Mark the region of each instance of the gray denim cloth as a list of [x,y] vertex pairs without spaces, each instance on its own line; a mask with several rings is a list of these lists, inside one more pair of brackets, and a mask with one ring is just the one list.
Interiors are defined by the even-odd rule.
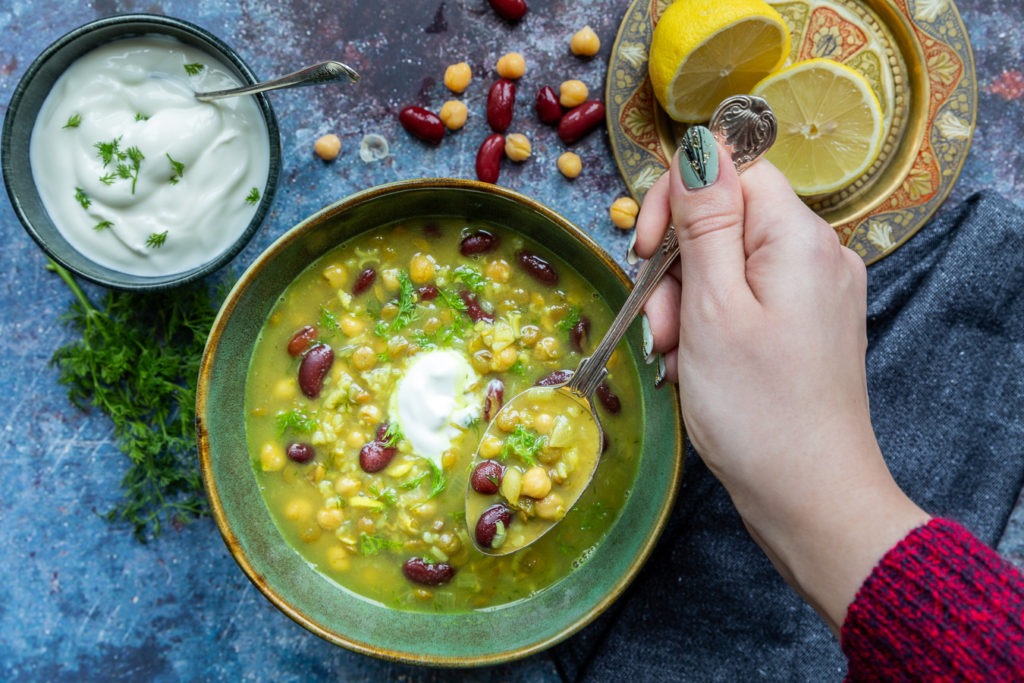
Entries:
[[[892,255],[869,267],[868,321],[869,347],[867,363],[872,413],[881,447],[900,486],[931,514],[955,518],[992,546],[999,540],[1024,481],[1024,222],[1021,209],[993,194],[979,194],[930,223]],[[746,532],[727,495],[689,446],[683,480],[675,510],[652,557],[629,590],[599,619],[553,651],[554,660],[565,680],[606,681],[842,681],[847,667],[837,641],[813,611],[785,584]]]

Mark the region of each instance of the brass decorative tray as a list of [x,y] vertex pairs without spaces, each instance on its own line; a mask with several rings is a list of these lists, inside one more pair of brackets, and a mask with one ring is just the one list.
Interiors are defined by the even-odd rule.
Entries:
[[[882,103],[886,126],[885,141],[879,158],[861,178],[839,192],[806,199],[806,203],[833,226],[842,241],[870,263],[892,252],[916,232],[947,197],[961,171],[974,134],[977,110],[977,84],[973,56],[964,24],[952,0],[767,0],[784,18],[793,36],[790,62],[819,57],[833,58],[865,74]],[[606,91],[607,119],[613,154],[630,191],[638,202],[666,168],[684,128],[668,117],[654,99],[647,73],[648,48],[655,24],[671,0],[631,0],[610,55]]]

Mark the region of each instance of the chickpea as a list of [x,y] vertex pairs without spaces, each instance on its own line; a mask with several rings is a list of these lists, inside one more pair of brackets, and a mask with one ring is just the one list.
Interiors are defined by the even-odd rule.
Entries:
[[534,430],[541,434],[546,434],[550,433],[553,423],[553,418],[551,414],[547,413],[541,413],[535,416],[534,425]]
[[417,285],[422,285],[430,283],[434,280],[437,268],[437,264],[433,257],[427,254],[417,253],[410,259],[409,272],[410,281]]
[[488,434],[481,442],[479,448],[480,455],[485,458],[492,458],[498,455],[503,450],[503,444],[502,440],[492,434]]
[[387,343],[387,353],[390,359],[396,359],[400,357],[408,350],[410,345],[408,339],[403,336],[396,336],[389,339]]
[[501,410],[497,415],[495,419],[495,423],[503,432],[512,432],[519,422],[519,413],[515,410]]
[[361,371],[371,370],[376,364],[377,360],[377,355],[372,347],[363,345],[357,348],[353,353],[351,359],[353,367]]
[[586,85],[580,80],[572,79],[561,82],[559,100],[561,105],[567,108],[572,108],[581,104],[587,100],[589,96],[589,91]]
[[565,152],[557,159],[557,166],[559,170],[566,178],[573,179],[577,178],[580,174],[582,170],[582,162],[580,156],[572,152]]
[[588,25],[574,33],[570,41],[570,50],[575,56],[590,57],[595,56],[600,49],[600,40],[595,31]]
[[368,404],[361,407],[359,411],[360,420],[365,424],[372,425],[378,424],[381,420],[381,410],[376,406],[372,404]]
[[514,346],[508,346],[499,351],[494,354],[491,361],[490,369],[495,372],[504,372],[510,369],[518,359],[518,354]]
[[357,521],[357,528],[359,532],[373,535],[376,531],[376,522],[371,518],[364,516]]
[[284,468],[286,461],[286,456],[284,450],[277,444],[268,442],[261,448],[260,457],[261,469],[266,472],[279,471]]
[[324,161],[329,162],[333,161],[339,156],[341,145],[341,140],[336,134],[326,134],[317,139],[314,144],[314,153]]
[[435,544],[438,549],[450,556],[457,554],[462,548],[462,542],[456,533],[445,532],[439,536]]
[[389,292],[397,292],[401,287],[397,269],[389,268],[380,272],[380,281]]
[[339,321],[339,327],[343,334],[350,338],[356,337],[363,333],[365,327],[365,323],[352,315],[343,315]]
[[534,508],[538,518],[553,521],[559,520],[565,515],[566,511],[564,502],[559,494],[555,493],[550,493],[537,502]]
[[292,377],[278,381],[275,385],[272,392],[274,397],[278,399],[287,400],[294,398],[297,394],[297,384]]
[[520,133],[513,133],[506,136],[505,147],[505,153],[508,158],[515,162],[524,161],[530,157],[532,150],[530,140],[524,135]]
[[510,52],[499,58],[496,65],[496,71],[500,77],[514,80],[522,77],[525,73],[526,69],[526,65],[524,57],[520,53],[514,52]]
[[629,197],[620,197],[613,202],[609,210],[609,214],[612,222],[615,226],[621,230],[627,230],[633,228],[636,222],[636,218],[639,211],[639,206],[633,198]]
[[336,492],[346,497],[350,497],[358,492],[360,488],[360,482],[353,477],[349,476],[343,476],[335,482],[334,487]]
[[423,322],[423,331],[428,335],[435,334],[443,325],[442,321],[437,316],[432,316]]
[[338,508],[327,508],[319,510],[316,517],[317,522],[321,528],[329,531],[334,530],[341,526],[344,519],[343,511]]
[[330,568],[336,571],[345,571],[350,567],[351,561],[350,554],[343,546],[337,545],[333,545],[327,549],[326,554],[327,562]]
[[511,275],[511,267],[509,263],[503,259],[497,259],[487,263],[484,269],[484,273],[487,278],[497,283],[507,283]]
[[538,341],[534,348],[534,357],[540,360],[554,360],[559,358],[562,353],[558,340],[553,337],[544,337]]
[[532,347],[540,340],[540,329],[535,325],[524,325],[520,331],[520,343],[527,347]]
[[493,354],[488,348],[474,352],[470,358],[470,364],[477,373],[482,374],[486,374],[490,371]]
[[347,272],[344,266],[337,264],[333,264],[323,268],[322,275],[332,287],[338,289],[342,288],[345,284]]
[[456,100],[449,100],[444,103],[439,112],[439,116],[446,128],[452,131],[461,129],[466,123],[468,116],[468,110],[466,106],[463,102]]
[[552,486],[552,482],[545,468],[539,466],[535,466],[528,469],[523,475],[521,487],[521,494],[528,497],[540,500],[544,498],[550,493]]
[[465,62],[462,62],[450,65],[446,68],[443,80],[445,86],[454,93],[460,94],[464,92],[470,84],[472,77],[472,70],[469,64]]
[[307,500],[303,498],[296,498],[288,501],[283,510],[285,518],[291,521],[302,521],[310,518],[312,514],[312,504]]
[[314,543],[321,537],[322,531],[320,527],[316,525],[310,525],[302,530],[299,535],[301,540],[306,543]]
[[443,469],[450,469],[455,466],[458,459],[458,454],[456,451],[449,449],[442,454],[441,464]]

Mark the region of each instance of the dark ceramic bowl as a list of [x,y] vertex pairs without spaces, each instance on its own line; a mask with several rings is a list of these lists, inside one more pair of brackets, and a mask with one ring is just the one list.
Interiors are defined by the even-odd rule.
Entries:
[[622,593],[650,553],[674,502],[682,461],[681,420],[674,388],[655,389],[655,370],[642,362],[640,324],[633,325],[626,343],[640,374],[641,404],[630,408],[644,413],[636,480],[622,483],[632,490],[616,522],[588,559],[569,576],[525,600],[484,611],[448,614],[401,611],[361,598],[316,571],[281,537],[260,492],[247,447],[244,414],[246,377],[254,345],[264,323],[283,291],[310,263],[349,237],[403,219],[485,219],[512,228],[552,249],[589,281],[611,306],[620,307],[629,292],[630,280],[604,250],[567,220],[533,200],[498,186],[466,180],[422,179],[368,189],[321,210],[283,235],[250,265],[227,298],[212,329],[200,373],[197,397],[197,426],[202,473],[215,519],[231,553],[256,586],[292,619],[327,640],[365,654],[412,663],[448,666],[492,664],[524,657],[559,642],[592,621]]
[[41,107],[56,81],[75,60],[99,46],[119,39],[150,34],[166,35],[202,50],[217,58],[232,70],[235,77],[243,84],[254,84],[258,79],[235,51],[214,35],[197,26],[181,20],[158,15],[133,14],[101,19],[84,25],[68,33],[49,46],[30,66],[14,91],[4,123],[0,148],[4,180],[11,203],[26,230],[48,256],[72,272],[98,284],[121,289],[154,290],[178,285],[203,277],[224,265],[241,251],[260,227],[274,196],[281,164],[280,138],[275,116],[266,97],[262,94],[256,96],[268,133],[269,173],[257,210],[247,227],[230,247],[199,266],[183,272],[157,276],[131,275],[99,264],[80,253],[61,234],[42,203],[30,169],[30,143],[32,130]]

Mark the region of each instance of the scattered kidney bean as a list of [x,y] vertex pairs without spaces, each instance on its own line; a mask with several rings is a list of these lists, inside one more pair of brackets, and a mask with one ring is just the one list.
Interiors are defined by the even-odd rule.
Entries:
[[388,440],[387,433],[390,427],[390,423],[386,422],[382,422],[378,427],[375,434],[376,440],[386,445]]
[[416,106],[409,106],[402,109],[399,114],[399,120],[404,129],[414,136],[425,142],[436,145],[443,140],[446,128],[443,122],[439,116],[422,107]]
[[497,534],[497,525],[499,520],[507,530],[513,519],[512,511],[504,505],[499,503],[486,509],[480,516],[475,528],[475,537],[478,544],[482,547],[491,548]]
[[494,132],[503,133],[507,130],[513,118],[516,88],[514,81],[502,78],[494,82],[489,91],[486,106],[486,116],[488,123]]
[[589,100],[566,112],[558,124],[558,135],[564,143],[571,144],[580,140],[592,131],[604,120],[605,110],[603,102],[596,100]]
[[444,562],[427,562],[422,558],[414,557],[406,561],[402,567],[403,574],[411,581],[418,584],[428,586],[436,586],[444,584],[452,579],[456,571],[451,564]]
[[298,463],[309,463],[315,456],[315,450],[311,445],[304,443],[292,443],[287,446],[286,453],[287,457],[291,460]]
[[458,293],[467,307],[466,312],[469,317],[475,322],[482,320],[489,322],[494,322],[494,316],[482,308],[476,296],[467,290],[462,290]]
[[484,460],[475,467],[471,475],[471,485],[474,491],[486,495],[490,495],[498,492],[504,472],[504,468],[501,464],[494,460]]
[[369,267],[360,272],[353,286],[353,294],[357,296],[363,293],[371,287],[375,281],[377,273],[375,268]]
[[553,286],[557,285],[559,281],[559,277],[557,272],[549,262],[534,253],[524,250],[520,250],[516,255],[518,264],[530,275],[539,282],[546,285]]
[[334,353],[329,345],[318,343],[308,349],[301,361],[298,373],[298,380],[300,388],[305,395],[310,398],[316,398],[322,389],[324,380],[334,361]]
[[589,338],[590,324],[589,318],[585,316],[581,316],[578,322],[571,328],[569,336],[572,347],[579,353],[584,353],[584,345]]
[[496,133],[487,137],[480,146],[476,159],[476,173],[479,180],[490,183],[496,183],[500,173],[500,162],[504,155],[505,141],[501,134]]
[[621,410],[621,402],[619,398],[610,388],[606,382],[601,382],[596,391],[597,396],[600,402],[607,411],[612,414],[618,414]]
[[538,380],[535,384],[535,386],[554,386],[569,381],[574,373],[574,371],[569,369],[560,369],[552,372]]
[[317,333],[316,329],[312,326],[307,325],[303,327],[294,334],[287,345],[287,350],[290,355],[294,357],[299,356],[312,346],[312,344],[316,341]]
[[560,103],[559,97],[551,86],[543,86],[538,92],[535,101],[535,110],[539,120],[544,124],[553,125],[558,124],[563,115],[563,109]]
[[459,249],[461,254],[466,257],[493,251],[499,244],[499,238],[495,235],[485,230],[479,229],[466,235],[461,240]]
[[379,440],[375,440],[367,443],[360,449],[359,460],[360,466],[365,472],[370,473],[378,472],[386,467],[395,456],[397,452],[396,448],[387,446],[385,443]]
[[488,0],[489,4],[498,15],[503,18],[510,21],[518,21],[525,15],[528,9],[525,0]]
[[504,388],[504,383],[499,379],[494,379],[488,384],[483,409],[483,417],[488,423],[501,408],[503,404]]
[[427,284],[420,287],[416,290],[420,301],[431,301],[437,298],[439,291],[435,285],[431,284]]

